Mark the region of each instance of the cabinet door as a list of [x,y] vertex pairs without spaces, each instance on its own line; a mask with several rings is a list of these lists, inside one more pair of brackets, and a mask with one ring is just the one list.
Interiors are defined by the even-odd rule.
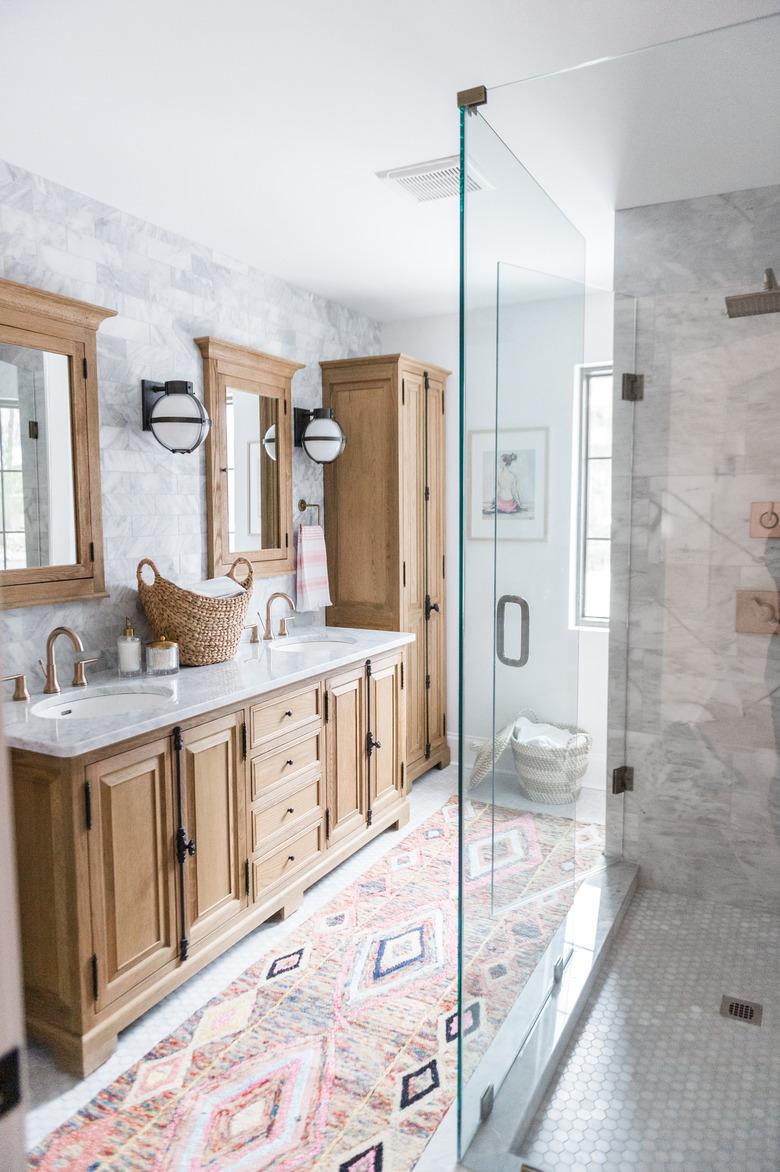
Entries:
[[404,707],[401,686],[401,667],[402,657],[399,655],[373,662],[369,681],[371,730],[373,741],[380,744],[374,747],[369,764],[372,815],[376,816],[388,805],[396,801],[403,792]]
[[247,904],[245,871],[246,845],[245,780],[240,743],[243,713],[235,713],[184,731],[181,757],[184,823],[188,837],[195,842],[195,855],[186,857],[184,867],[187,919],[186,933],[192,950],[202,939],[239,913]]
[[401,367],[403,387],[401,412],[402,468],[401,486],[403,563],[402,568],[402,629],[414,634],[415,640],[407,649],[407,741],[406,756],[408,767],[422,773],[427,738],[426,677],[426,631],[425,608],[426,582],[426,469],[425,433],[426,417],[426,395],[422,373],[410,368]]
[[163,739],[89,766],[86,775],[90,788],[93,824],[88,836],[92,927],[97,967],[97,1010],[103,1009],[178,957],[174,839],[175,824],[170,744]]
[[430,684],[428,691],[428,742],[432,754],[440,753],[446,738],[446,661],[444,505],[445,500],[444,437],[444,382],[434,374],[430,374],[427,396],[427,425],[426,429],[428,481],[430,491],[427,506],[428,579],[427,586],[432,602],[438,605],[438,611],[432,610],[427,625],[428,669]]
[[365,669],[363,665],[326,680],[327,705],[326,744],[327,776],[327,805],[329,813],[329,844],[333,845],[348,836],[363,829],[366,824],[367,795],[365,765]]

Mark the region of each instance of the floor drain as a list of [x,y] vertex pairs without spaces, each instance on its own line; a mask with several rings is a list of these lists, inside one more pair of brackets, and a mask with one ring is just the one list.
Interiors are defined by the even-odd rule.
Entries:
[[719,1012],[725,1017],[761,1026],[763,1008],[761,1004],[723,995]]

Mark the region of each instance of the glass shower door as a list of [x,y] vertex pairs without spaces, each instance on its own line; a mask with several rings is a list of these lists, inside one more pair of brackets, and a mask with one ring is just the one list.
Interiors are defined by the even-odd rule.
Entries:
[[[461,561],[459,953],[459,1147],[467,1168],[471,1141],[568,960],[565,921],[574,896],[578,859],[586,868],[602,857],[603,839],[596,828],[577,828],[576,795],[587,765],[593,736],[580,723],[580,643],[577,619],[578,461],[580,457],[580,388],[585,361],[586,299],[584,281],[584,241],[479,114],[463,114],[464,167],[461,344]],[[554,272],[528,267],[528,257],[544,255]]]

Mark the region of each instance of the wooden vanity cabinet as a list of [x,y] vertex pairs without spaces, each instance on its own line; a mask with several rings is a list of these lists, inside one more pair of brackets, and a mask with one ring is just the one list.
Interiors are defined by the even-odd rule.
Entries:
[[415,637],[407,656],[408,715],[404,757],[410,781],[433,767],[444,767],[450,759],[446,722],[445,457],[445,389],[449,371],[402,353],[322,362],[323,406],[330,407],[349,439],[340,459],[324,466],[325,531],[332,605],[327,610],[328,625],[410,631]]
[[56,758],[12,750],[19,895],[28,1031],[51,1046],[60,1065],[82,1078],[112,1054],[118,1032],[265,919],[294,911],[309,886],[384,829],[401,826],[409,819],[406,799],[404,652],[399,650],[333,673],[76,758]]

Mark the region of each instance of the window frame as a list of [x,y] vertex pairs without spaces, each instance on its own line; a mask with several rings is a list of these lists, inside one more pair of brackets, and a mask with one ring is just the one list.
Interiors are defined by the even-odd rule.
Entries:
[[609,630],[611,616],[593,617],[585,615],[587,547],[589,541],[606,542],[611,551],[612,537],[592,538],[588,536],[588,500],[589,468],[590,462],[608,460],[611,468],[613,456],[594,457],[588,456],[590,419],[590,385],[593,378],[614,377],[613,362],[594,362],[579,364],[576,369],[575,392],[577,396],[577,417],[578,423],[575,440],[575,480],[577,488],[574,540],[575,570],[573,588],[573,625],[576,629]]

